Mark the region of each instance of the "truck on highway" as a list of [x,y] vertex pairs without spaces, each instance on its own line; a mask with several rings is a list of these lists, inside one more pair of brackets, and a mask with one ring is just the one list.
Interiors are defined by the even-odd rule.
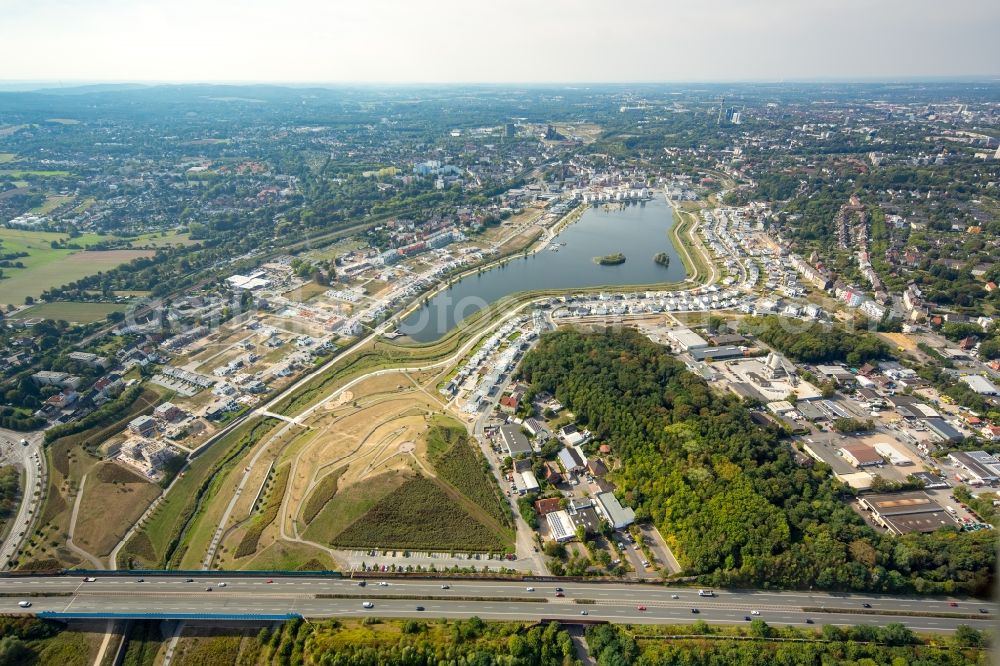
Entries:
[[714,597],[714,591],[710,589],[698,589],[698,596],[703,597]]

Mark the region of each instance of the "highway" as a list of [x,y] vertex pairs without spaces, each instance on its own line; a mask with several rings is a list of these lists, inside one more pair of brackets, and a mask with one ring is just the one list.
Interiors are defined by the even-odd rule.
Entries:
[[[25,471],[20,480],[23,485],[20,490],[22,498],[17,513],[10,526],[6,539],[0,547],[0,569],[6,568],[14,557],[28,534],[36,510],[40,505],[40,493],[37,498],[34,492],[41,491],[46,472],[46,459],[43,452],[44,432],[22,433],[0,428],[0,463],[11,463],[19,465]],[[20,444],[21,440],[27,440],[27,445]]]
[[[893,597],[879,595],[717,590],[714,598],[699,597],[696,589],[639,584],[606,583],[493,581],[462,579],[371,579],[361,588],[357,580],[315,577],[233,577],[224,574],[194,574],[190,583],[185,577],[150,576],[140,583],[137,576],[100,576],[93,582],[84,582],[83,576],[0,577],[0,613],[39,612],[158,614],[168,617],[184,617],[190,614],[261,614],[296,613],[311,618],[372,615],[388,617],[463,618],[473,616],[496,620],[538,620],[543,618],[656,624],[693,622],[700,619],[710,623],[743,623],[747,617],[758,617],[773,625],[806,625],[809,618],[816,625],[886,624],[898,621],[919,632],[949,632],[962,623],[982,629],[993,626],[998,604],[964,599]],[[30,610],[17,607],[21,599],[32,602]],[[966,617],[938,617],[931,614],[960,614]],[[366,600],[375,604],[370,610],[361,606]],[[556,586],[562,586],[564,597],[557,597]]]

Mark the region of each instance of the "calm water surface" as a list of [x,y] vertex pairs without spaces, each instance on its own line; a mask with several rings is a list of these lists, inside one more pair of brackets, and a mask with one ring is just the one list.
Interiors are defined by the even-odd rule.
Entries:
[[[552,243],[560,245],[557,253],[548,248],[528,257],[510,259],[506,265],[466,277],[435,297],[400,323],[399,330],[417,342],[431,342],[445,335],[463,319],[507,295],[528,290],[662,283],[684,280],[684,266],[668,236],[673,223],[672,211],[661,194],[653,200],[619,209],[588,208],[578,221],[567,226]],[[622,252],[628,261],[618,266],[599,266],[592,257]],[[666,252],[670,257],[669,267],[665,268],[655,263],[652,258],[659,252]]]

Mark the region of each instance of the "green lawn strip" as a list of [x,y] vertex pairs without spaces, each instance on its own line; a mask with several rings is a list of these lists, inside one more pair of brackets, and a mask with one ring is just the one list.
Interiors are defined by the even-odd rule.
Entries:
[[202,454],[191,461],[149,519],[122,550],[121,557],[127,559],[129,555],[139,556],[147,549],[145,541],[156,559],[138,563],[140,567],[165,567],[179,546],[188,526],[193,522],[200,507],[204,506],[206,497],[214,481],[226,465],[230,464],[278,423],[276,419],[256,418],[247,421],[210,447]]
[[291,467],[289,463],[276,468],[268,482],[269,486],[263,499],[263,505],[258,514],[250,519],[248,527],[236,549],[235,558],[245,557],[256,552],[262,532],[275,521],[278,515],[284,495],[286,491]]

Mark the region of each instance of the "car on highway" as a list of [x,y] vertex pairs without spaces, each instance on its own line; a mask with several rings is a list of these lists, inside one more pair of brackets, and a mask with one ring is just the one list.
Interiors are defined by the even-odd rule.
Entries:
[[388,586],[389,584],[390,583],[383,581],[381,581],[377,584],[381,587]]
[[692,608],[691,611],[692,614],[698,614],[700,613],[699,609],[696,608]]
[[534,592],[535,590],[535,588],[531,587],[526,587],[526,591],[529,592]]
[[957,607],[958,605],[958,603],[953,601],[949,603],[950,608],[951,607]]
[[19,601],[18,603],[19,607],[23,608],[27,608],[31,607],[32,603],[29,601],[23,600],[25,601]]
[[581,616],[586,616],[589,614],[587,610],[581,610],[580,613]]
[[562,592],[556,592],[554,597],[561,598],[565,597],[565,594]]
[[988,609],[984,608],[979,608],[979,613],[984,614],[985,614],[989,613]]
[[806,618],[805,621],[806,624],[814,624],[814,621],[810,618]]
[[266,582],[266,584],[273,584],[273,579],[268,579]]
[[367,584],[365,580],[362,580],[357,583],[358,588],[359,587],[366,587]]
[[417,611],[423,611],[426,609],[422,606],[416,606],[415,609]]
[[559,587],[556,587],[555,590],[555,592],[562,592],[564,591],[563,588]]
[[440,586],[440,589],[446,590],[450,589],[450,585],[446,584],[444,584]]
[[751,616],[744,616],[744,621],[750,621],[752,620]]
[[760,611],[758,610],[752,610],[751,613],[751,615],[758,616],[760,615]]
[[678,599],[680,598],[678,594],[674,594],[670,597],[673,599]]
[[872,606],[870,603],[866,602],[862,604],[863,608],[867,608],[868,609],[872,608]]
[[192,578],[188,578],[184,580],[186,581],[184,582],[189,583],[194,582],[194,579]]
[[643,605],[638,605],[637,608],[637,610],[641,611],[645,611],[647,610],[647,606]]
[[92,582],[96,582],[97,579],[94,577],[85,577],[84,576],[83,581],[88,583]]
[[219,582],[217,585],[218,587],[223,588],[227,587],[227,583],[225,582]]
[[139,583],[144,583],[145,581],[145,579],[144,578],[140,578],[136,581]]
[[364,601],[362,605],[364,609],[370,609],[374,607],[374,606],[373,602],[368,601]]
[[205,590],[206,592],[210,592],[214,589],[211,587],[206,587]]

